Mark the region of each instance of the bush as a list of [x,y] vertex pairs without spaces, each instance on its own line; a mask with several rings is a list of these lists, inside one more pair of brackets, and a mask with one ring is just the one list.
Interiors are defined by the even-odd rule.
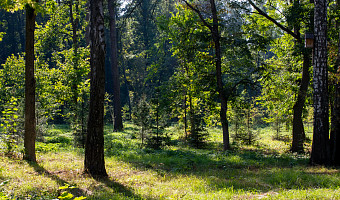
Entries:
[[46,144],[41,142],[37,142],[36,145],[36,151],[39,152],[55,152],[60,148],[60,144],[58,143],[52,143]]
[[72,143],[72,139],[66,136],[61,135],[63,136],[59,136],[53,137],[51,138],[46,140],[46,143],[59,143],[66,144],[70,144]]

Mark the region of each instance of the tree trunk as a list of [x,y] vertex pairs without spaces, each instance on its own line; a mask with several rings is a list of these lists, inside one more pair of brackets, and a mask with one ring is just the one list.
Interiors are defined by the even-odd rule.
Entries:
[[[338,166],[340,166],[340,84],[339,80],[340,60],[340,32],[339,35],[338,48],[337,59],[335,65],[335,69],[336,79],[334,85],[334,95],[332,104],[331,127],[331,140],[332,146],[331,144],[332,152],[332,164]],[[340,20],[338,20],[336,26],[337,30],[338,29],[340,28]],[[337,8],[339,9],[340,5],[340,1],[338,0],[337,1]]]
[[339,83],[335,83],[334,88],[334,95],[332,105],[331,127],[331,133],[330,140],[331,138],[332,161],[332,165],[339,166],[340,164],[340,85]]
[[327,27],[327,0],[315,0],[314,17],[314,31],[315,39],[313,75],[313,83],[314,93],[313,97],[314,103],[314,120],[313,139],[311,156],[310,161],[311,164],[315,164],[328,165],[330,164],[329,133],[329,128],[328,85],[327,55],[327,33],[326,35]]
[[104,106],[105,84],[105,48],[104,25],[103,4],[102,0],[90,0],[90,49],[91,53],[90,62],[91,70],[90,103],[88,125],[88,130],[85,147],[85,151],[84,172],[89,174],[92,176],[98,176],[103,177],[107,176],[104,158],[104,137],[103,133],[104,119]]
[[31,161],[36,162],[35,146],[36,134],[35,106],[35,89],[34,66],[34,43],[35,21],[36,16],[35,9],[28,4],[26,4],[26,42],[25,47],[26,51],[25,68],[25,122],[24,145],[25,150],[24,153],[24,159]]
[[121,108],[120,91],[119,71],[118,67],[117,56],[118,49],[117,44],[117,38],[116,21],[115,17],[116,13],[116,4],[115,0],[108,0],[109,7],[110,23],[110,42],[111,50],[110,55],[111,61],[111,65],[113,77],[113,89],[114,95],[113,93],[114,113],[114,130],[117,131],[121,131],[123,128]]
[[303,125],[302,116],[303,108],[305,104],[305,100],[307,93],[310,78],[309,69],[311,64],[310,59],[310,54],[311,53],[307,52],[303,54],[303,67],[301,83],[298,94],[297,100],[293,108],[293,138],[291,151],[294,152],[300,153],[304,152],[304,148],[303,146],[305,138],[304,126]]
[[228,122],[226,114],[227,112],[227,98],[225,93],[224,90],[222,78],[221,61],[221,56],[220,39],[219,28],[218,30],[219,25],[216,7],[215,2],[214,0],[210,0],[212,14],[213,20],[213,25],[211,28],[212,35],[214,43],[215,53],[215,65],[216,69],[217,87],[218,92],[221,103],[220,117],[222,126],[223,134],[223,149],[225,150],[229,150],[230,148],[229,133],[228,126]]

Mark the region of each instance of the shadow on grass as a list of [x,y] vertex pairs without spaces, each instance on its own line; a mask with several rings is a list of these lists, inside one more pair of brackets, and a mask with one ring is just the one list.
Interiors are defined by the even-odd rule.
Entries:
[[112,149],[108,149],[107,155],[111,154],[120,160],[131,164],[132,166],[141,170],[151,170],[156,172],[160,175],[171,174],[173,178],[177,175],[186,175],[200,177],[204,179],[210,188],[217,190],[225,188],[232,188],[236,190],[249,191],[256,191],[267,192],[272,190],[289,189],[331,188],[334,188],[340,185],[340,170],[331,174],[310,173],[308,169],[315,170],[308,166],[308,157],[291,154],[282,154],[258,147],[254,149],[236,149],[232,151],[223,152],[219,152],[215,150],[200,150],[188,148],[179,148],[175,150],[168,149],[164,150],[136,149],[126,144],[122,145],[111,144]]
[[[90,198],[97,199],[133,199],[137,200],[146,199],[137,195],[131,190],[125,186],[113,180],[108,177],[93,177],[93,179],[105,185],[109,188],[110,188],[115,192],[112,195],[112,191],[103,192],[94,194],[87,198],[92,199]],[[62,179],[58,176],[50,172],[40,165],[36,163],[32,162],[28,162],[29,165],[34,168],[35,171],[39,174],[48,177],[57,182],[58,185],[62,186],[67,185],[71,185],[70,183]],[[67,190],[72,194],[77,197],[78,196],[87,196],[88,194],[83,190],[79,188],[68,188]]]
[[[107,177],[103,178],[95,178],[95,180],[104,184],[108,187],[115,191],[115,195],[117,198],[122,197],[120,198],[124,197],[124,199],[129,199],[140,200],[145,199],[140,196],[135,194],[132,190],[122,184],[115,181],[111,178]],[[107,196],[102,197],[105,199],[106,197]]]
[[[68,182],[62,179],[58,176],[54,174],[53,174],[37,163],[33,162],[31,162],[27,161],[27,162],[30,166],[34,168],[35,171],[39,174],[47,177],[52,179],[53,180],[57,182],[57,184],[61,186],[70,185],[72,185]],[[86,194],[86,192],[81,189],[77,188],[71,188],[73,189],[69,189],[69,192],[73,194],[75,196],[85,196]]]

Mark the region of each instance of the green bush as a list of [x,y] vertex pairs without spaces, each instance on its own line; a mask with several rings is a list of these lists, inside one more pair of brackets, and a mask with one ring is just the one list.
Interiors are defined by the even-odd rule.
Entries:
[[52,137],[46,140],[46,143],[57,143],[70,144],[72,143],[72,139],[66,136],[60,135],[62,136],[58,136]]
[[59,148],[60,150],[60,144],[58,143],[50,143],[46,144],[41,142],[37,142],[36,145],[36,151],[39,152],[54,152],[58,150]]

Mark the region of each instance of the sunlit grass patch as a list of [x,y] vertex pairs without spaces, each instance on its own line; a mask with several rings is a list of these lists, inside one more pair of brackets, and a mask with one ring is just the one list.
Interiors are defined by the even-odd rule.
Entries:
[[[260,131],[259,140],[252,145],[233,144],[233,150],[225,152],[221,151],[222,143],[221,130],[216,128],[209,130],[211,136],[208,141],[210,145],[205,149],[194,149],[182,143],[178,142],[182,133],[174,132],[178,129],[170,127],[168,131],[174,131],[172,139],[176,141],[162,150],[154,150],[141,147],[141,140],[135,135],[139,132],[135,126],[129,125],[121,132],[112,132],[112,127],[108,126],[105,130],[105,144],[106,166],[109,178],[101,180],[95,179],[83,174],[84,150],[73,147],[68,141],[72,139],[71,131],[63,128],[59,133],[46,135],[46,141],[37,144],[44,149],[37,152],[38,164],[33,164],[22,160],[5,157],[0,157],[0,183],[5,182],[0,188],[0,192],[11,198],[24,199],[53,199],[60,195],[59,187],[66,184],[76,187],[70,191],[76,196],[85,196],[89,199],[205,199],[322,199],[339,199],[340,174],[339,169],[308,165],[309,154],[298,155],[289,153],[289,142],[273,139],[272,134],[269,129]],[[56,149],[48,149],[55,144],[57,145]]]

